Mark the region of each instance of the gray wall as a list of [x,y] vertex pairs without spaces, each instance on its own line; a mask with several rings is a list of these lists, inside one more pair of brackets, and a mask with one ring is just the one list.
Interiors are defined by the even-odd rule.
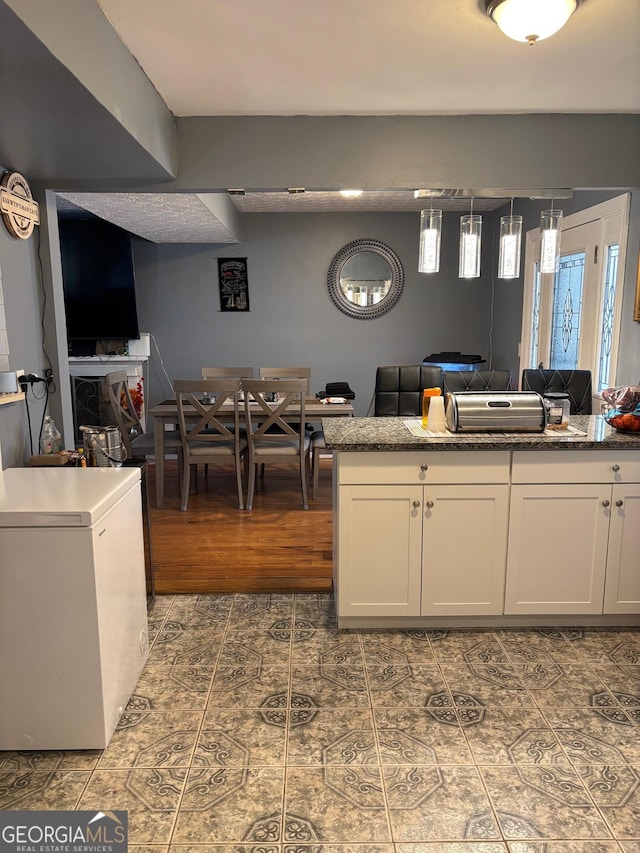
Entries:
[[[33,239],[28,241],[12,238],[0,222],[0,265],[6,317],[11,370],[23,370],[27,372],[40,372],[43,366],[42,353],[42,292],[40,287],[37,254],[38,228]],[[22,465],[30,453],[27,423],[27,411],[25,403],[17,402],[0,406],[0,441],[2,449],[2,464],[4,468]],[[35,433],[39,433],[39,425],[43,410],[44,401],[35,399],[33,392],[28,393],[29,410]],[[37,386],[36,394],[42,393]]]
[[[356,411],[363,415],[370,403],[377,365],[419,363],[429,352],[447,349],[488,355],[489,344],[491,239],[484,241],[483,278],[464,282],[457,278],[459,215],[444,216],[441,273],[429,277],[417,273],[419,216],[415,214],[317,214],[313,215],[257,214],[245,217],[243,243],[225,248],[201,246],[157,246],[135,240],[135,255],[140,328],[153,334],[169,378],[196,378],[204,365],[311,366],[313,394],[331,381],[348,381],[356,394]],[[345,316],[330,300],[327,288],[327,270],[335,253],[351,240],[366,237],[382,241],[397,253],[405,270],[405,291],[396,307],[381,318],[365,321]],[[250,313],[219,312],[217,257],[248,257]],[[147,387],[150,401],[166,396],[170,389],[155,351]],[[491,231],[490,218],[484,217],[488,235]]]
[[249,189],[297,186],[315,189],[354,186],[366,189],[434,187],[464,188],[493,187],[552,187],[593,188],[640,186],[640,115],[572,115],[363,116],[277,117],[272,116],[192,117],[177,119],[180,164],[177,185],[185,189],[243,187]]
[[[523,281],[504,281],[496,278],[498,222],[505,209],[483,214],[483,248],[481,279],[464,282],[457,277],[459,214],[444,215],[440,274],[425,276],[417,273],[419,216],[412,214],[249,215],[243,220],[243,243],[229,247],[183,246],[156,246],[136,240],[135,250],[140,328],[153,334],[160,354],[153,349],[147,392],[152,403],[170,393],[169,379],[196,377],[204,365],[311,366],[313,392],[321,390],[328,381],[348,381],[356,394],[356,413],[364,415],[370,402],[377,365],[418,363],[431,351],[450,350],[481,354],[488,366],[511,369],[515,386],[519,375],[518,347],[521,328]],[[368,322],[344,316],[329,299],[326,283],[327,270],[334,254],[347,243],[363,236],[386,242],[399,256],[405,271],[405,290],[399,303],[389,314]],[[627,271],[617,383],[637,383],[640,379],[640,325],[632,320],[640,210],[639,193],[632,197]],[[247,257],[251,313],[220,313],[217,278],[217,257]],[[591,191],[560,202],[565,215],[596,204],[620,193]],[[540,210],[549,203],[518,200],[514,211],[524,216],[524,232],[539,226]]]

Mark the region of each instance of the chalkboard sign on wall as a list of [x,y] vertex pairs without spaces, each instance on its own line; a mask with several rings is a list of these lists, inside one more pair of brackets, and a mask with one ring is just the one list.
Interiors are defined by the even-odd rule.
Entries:
[[218,258],[220,299],[221,311],[225,312],[234,311],[249,311],[249,302],[247,264],[247,258]]

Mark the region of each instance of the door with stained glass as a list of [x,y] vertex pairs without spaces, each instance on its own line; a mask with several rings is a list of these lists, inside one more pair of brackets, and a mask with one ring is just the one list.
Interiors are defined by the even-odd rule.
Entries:
[[624,195],[566,218],[561,239],[561,257],[557,274],[539,274],[539,231],[528,232],[526,240],[525,283],[520,357],[521,368],[538,367],[563,370],[584,369],[592,371],[593,411],[600,411],[600,391],[615,384],[615,366],[619,334],[623,272],[621,259],[626,245],[626,225],[628,214],[628,196]]
[[530,365],[557,370],[592,369],[597,343],[596,332],[599,309],[597,298],[599,283],[598,245],[601,237],[601,225],[597,221],[572,228],[562,233],[561,252],[558,272],[554,274],[540,274],[537,260],[533,274],[533,296],[529,355],[527,359]]

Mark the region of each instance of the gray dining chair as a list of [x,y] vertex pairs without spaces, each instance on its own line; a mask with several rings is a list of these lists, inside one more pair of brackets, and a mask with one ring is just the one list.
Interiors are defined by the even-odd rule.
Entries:
[[243,509],[243,487],[241,462],[247,448],[246,438],[240,435],[239,397],[240,381],[236,379],[208,379],[204,380],[175,380],[174,384],[183,452],[183,473],[181,485],[181,511],[187,511],[190,489],[191,467],[201,463],[234,466],[236,478],[239,509]]
[[[120,432],[128,459],[135,460],[140,460],[155,456],[154,437],[153,431],[145,432],[134,406],[129,389],[127,372],[125,370],[109,372],[105,377],[105,384],[109,401],[116,424]],[[164,436],[165,446],[165,454],[176,454],[181,462],[182,450],[182,444],[179,429],[165,430]]]
[[[242,380],[248,449],[248,483],[246,509],[252,510],[255,487],[257,465],[267,463],[285,463],[296,464],[299,468],[303,508],[308,510],[307,481],[309,470],[309,459],[310,437],[305,428],[305,402],[307,391],[307,379],[259,380]],[[287,419],[287,408],[295,406],[295,418]]]

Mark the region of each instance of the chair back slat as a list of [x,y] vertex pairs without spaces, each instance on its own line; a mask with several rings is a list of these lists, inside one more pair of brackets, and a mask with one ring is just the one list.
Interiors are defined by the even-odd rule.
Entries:
[[120,432],[127,454],[128,459],[132,457],[132,439],[143,434],[144,430],[135,409],[128,385],[128,377],[125,370],[109,372],[105,377],[105,383],[109,401],[116,424]]
[[544,396],[545,393],[565,393],[569,396],[571,414],[592,414],[592,375],[590,370],[524,369],[522,373],[522,390],[535,391]]
[[221,378],[229,378],[234,379],[253,378],[254,374],[254,367],[202,367],[202,379]]
[[[301,444],[304,439],[305,428],[304,424],[306,393],[306,379],[283,379],[281,380],[242,380],[247,428],[254,441],[257,439],[268,442],[282,441],[283,437],[296,438]],[[291,405],[296,405],[295,426],[287,416],[287,411]],[[255,406],[262,412],[260,418],[254,418]],[[278,399],[272,400],[272,395]]]
[[[239,428],[239,416],[238,395],[240,388],[240,379],[208,379],[206,380],[178,380],[174,382],[180,430],[184,440],[189,444],[196,442],[207,443],[236,440]],[[208,398],[210,402],[202,402]],[[230,421],[234,423],[230,429]]]
[[506,391],[510,389],[511,381],[511,372],[507,369],[489,369],[485,370],[462,370],[444,371],[444,393],[471,391]]
[[310,394],[310,386],[311,368],[305,367],[259,367],[259,378],[271,380],[274,379],[306,379],[306,393]]
[[401,417],[420,417],[422,408],[422,393],[425,388],[438,387],[443,391],[443,371],[439,366],[429,365],[405,365],[395,366],[379,366],[376,371],[375,387],[372,402],[369,408],[376,417],[382,416]]

